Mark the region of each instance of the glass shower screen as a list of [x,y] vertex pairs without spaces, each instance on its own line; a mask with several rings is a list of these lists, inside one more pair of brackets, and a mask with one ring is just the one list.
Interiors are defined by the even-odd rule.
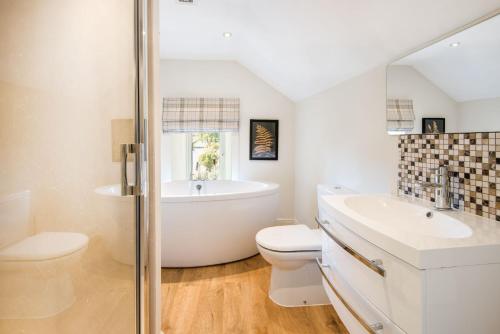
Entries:
[[[93,333],[135,333],[141,325],[139,320],[143,273],[140,245],[144,239],[146,186],[134,181],[137,175],[143,181],[146,161],[143,146],[146,127],[142,110],[144,92],[141,83],[141,41],[142,35],[139,0],[88,1],[66,0],[1,0],[0,8],[0,333]],[[122,192],[124,171],[128,171],[128,195]],[[124,147],[130,148],[128,157],[124,157]]]

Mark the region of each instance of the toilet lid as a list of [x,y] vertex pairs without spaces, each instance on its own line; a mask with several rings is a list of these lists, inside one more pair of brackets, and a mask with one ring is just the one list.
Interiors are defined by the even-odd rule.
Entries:
[[304,225],[287,225],[285,226],[276,226],[263,229],[258,232],[256,236],[256,242],[261,246],[272,251],[285,252],[312,251],[321,251],[321,238],[319,230],[313,230]]
[[39,261],[52,259],[65,256],[75,252],[87,246],[88,242],[88,237],[85,235],[80,233],[60,232],[44,232],[26,238],[5,248],[0,250],[0,261]]

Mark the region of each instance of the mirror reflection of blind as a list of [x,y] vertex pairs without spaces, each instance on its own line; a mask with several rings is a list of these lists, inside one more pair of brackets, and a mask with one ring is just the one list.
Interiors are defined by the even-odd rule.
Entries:
[[163,98],[163,111],[162,120],[163,132],[217,132],[221,131],[238,132],[239,128],[240,104],[239,98]]
[[415,116],[413,108],[413,101],[410,99],[387,99],[387,131],[393,131],[404,132],[412,130],[414,128],[414,124]]

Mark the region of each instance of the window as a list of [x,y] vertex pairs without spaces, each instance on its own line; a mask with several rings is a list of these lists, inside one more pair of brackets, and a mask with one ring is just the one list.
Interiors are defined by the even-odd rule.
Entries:
[[221,180],[230,179],[237,177],[234,173],[237,167],[237,157],[238,137],[237,133],[229,132],[195,132],[193,133],[164,133],[162,143],[162,180]]
[[195,133],[190,135],[190,140],[191,146],[190,153],[191,161],[189,165],[191,179],[196,180],[214,180],[218,179],[220,174],[221,158],[222,155],[220,142],[221,140],[221,134],[217,132],[211,132],[209,133]]
[[238,140],[240,105],[240,98],[230,98],[164,97],[163,102],[162,127],[163,132],[161,166],[161,181],[196,179],[221,180],[237,178],[238,162]]

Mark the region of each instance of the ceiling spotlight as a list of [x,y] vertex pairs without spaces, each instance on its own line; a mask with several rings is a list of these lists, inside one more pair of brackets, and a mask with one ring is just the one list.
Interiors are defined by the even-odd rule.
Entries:
[[457,41],[457,42],[450,43],[449,46],[452,47],[456,47],[460,46],[460,42]]
[[229,39],[234,35],[230,32],[223,32],[223,34],[222,34],[224,38]]

